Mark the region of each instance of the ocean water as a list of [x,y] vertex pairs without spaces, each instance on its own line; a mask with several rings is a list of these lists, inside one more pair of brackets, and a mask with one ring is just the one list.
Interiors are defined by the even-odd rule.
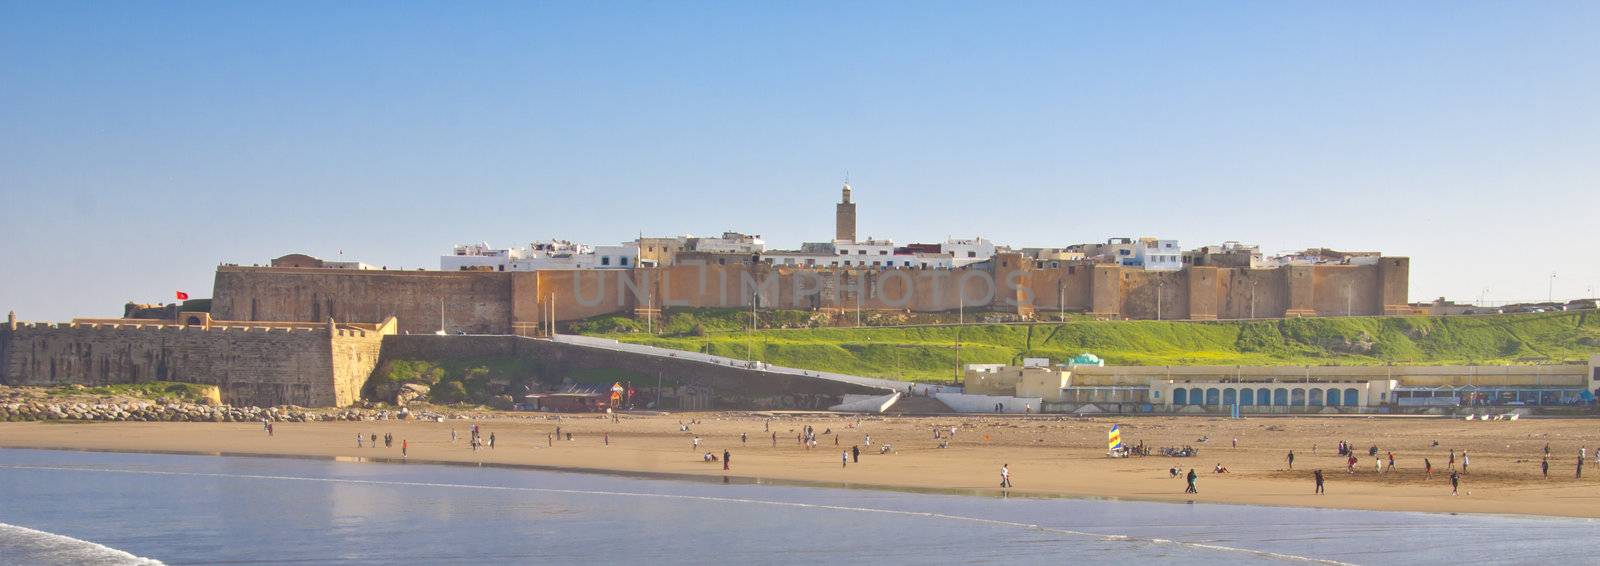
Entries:
[[1072,499],[1009,498],[646,478],[461,466],[363,463],[305,459],[0,450],[0,564],[199,564],[392,563],[685,564],[1056,564],[1167,563],[1188,565],[1286,563],[1593,563],[1591,543],[1600,532],[1600,523],[1588,520],[1280,508]]

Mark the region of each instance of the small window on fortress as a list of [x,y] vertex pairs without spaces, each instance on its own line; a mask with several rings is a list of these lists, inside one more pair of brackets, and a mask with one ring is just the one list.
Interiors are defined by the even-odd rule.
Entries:
[[846,260],[843,262],[844,266],[850,266],[851,264],[851,260]]
[[975,251],[968,251],[967,253],[967,257],[970,258],[974,258],[976,255]]
[[628,258],[624,256],[620,258],[620,265],[623,266],[627,266],[629,262]]
[[601,265],[605,266],[609,266],[610,264],[610,257],[608,256],[602,256],[601,259]]

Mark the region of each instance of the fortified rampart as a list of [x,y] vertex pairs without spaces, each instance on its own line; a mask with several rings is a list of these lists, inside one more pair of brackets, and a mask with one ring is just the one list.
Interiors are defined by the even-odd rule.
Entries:
[[217,319],[243,321],[322,322],[331,319],[341,323],[376,323],[392,317],[401,322],[400,332],[422,333],[440,331],[441,307],[447,329],[471,333],[508,333],[511,326],[512,281],[508,273],[375,270],[366,271],[310,268],[259,268],[223,266],[216,271],[211,314]]
[[1193,320],[1396,314],[1408,313],[1409,259],[1389,256],[1367,265],[1300,265],[1268,269],[1195,267],[1169,273],[1104,264],[1029,260],[1016,253],[1002,253],[990,262],[954,269],[821,270],[754,264],[676,263],[672,266],[606,270],[553,270],[530,272],[465,272],[349,270],[223,266],[217,270],[212,313],[229,320],[374,322],[396,316],[402,333],[432,333],[441,330],[478,334],[537,334],[552,316],[561,321],[665,307],[781,308],[849,311],[854,309],[941,312],[962,308],[1031,315],[1038,311],[1086,312],[1102,318]]
[[160,381],[174,381],[218,386],[224,404],[261,406],[292,405],[314,407],[345,406],[356,402],[379,357],[383,335],[395,333],[393,318],[376,325],[259,323],[213,321],[204,313],[181,313],[179,320],[77,320],[71,323],[9,323],[0,330],[0,384],[46,386],[75,384],[91,386]]

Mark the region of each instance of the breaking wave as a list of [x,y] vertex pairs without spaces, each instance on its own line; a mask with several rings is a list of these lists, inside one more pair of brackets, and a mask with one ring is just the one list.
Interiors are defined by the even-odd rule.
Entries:
[[141,557],[96,543],[10,524],[0,523],[0,554],[8,564],[78,565],[111,566],[161,566],[161,561]]

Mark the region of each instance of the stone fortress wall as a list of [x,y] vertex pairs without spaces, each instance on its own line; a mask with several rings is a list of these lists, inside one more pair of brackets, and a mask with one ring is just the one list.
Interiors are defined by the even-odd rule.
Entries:
[[1301,265],[1266,269],[1194,267],[1168,273],[1104,264],[1036,261],[1005,252],[985,264],[946,270],[894,269],[820,270],[744,263],[688,265],[609,270],[557,270],[530,272],[468,272],[347,270],[222,266],[216,273],[212,313],[222,319],[249,321],[315,321],[331,317],[341,322],[373,323],[395,316],[401,333],[431,333],[441,330],[439,305],[443,302],[443,330],[473,334],[536,334],[551,316],[566,321],[651,307],[704,307],[749,308],[753,300],[760,308],[941,312],[965,309],[1026,315],[1060,310],[1089,313],[1100,318],[1186,320],[1408,314],[1409,258],[1387,257],[1368,265]]
[[359,400],[361,389],[377,364],[383,336],[395,333],[396,323],[392,317],[376,324],[214,322],[206,313],[181,313],[179,320],[79,319],[71,323],[18,323],[13,315],[0,330],[0,384],[37,386],[76,385],[94,386],[159,381],[173,381],[214,385],[220,388],[222,403],[260,406],[293,405],[316,407],[351,405]]

